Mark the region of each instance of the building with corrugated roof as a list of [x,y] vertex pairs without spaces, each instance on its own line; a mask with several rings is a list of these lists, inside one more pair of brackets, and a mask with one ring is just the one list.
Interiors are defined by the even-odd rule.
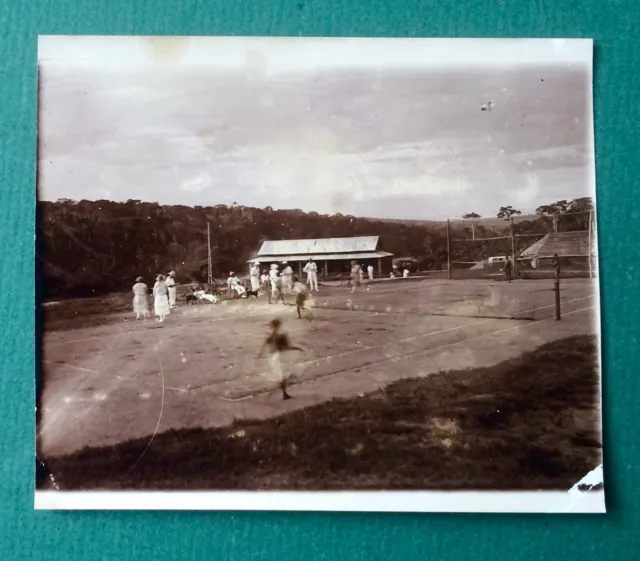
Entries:
[[518,260],[523,261],[530,260],[533,268],[550,265],[551,261],[556,254],[568,264],[590,268],[594,265],[593,260],[597,253],[595,236],[589,231],[583,231],[561,232],[549,233],[526,249],[519,255]]
[[366,268],[371,263],[377,270],[379,275],[385,274],[391,270],[392,254],[384,251],[380,248],[379,236],[361,236],[359,237],[284,240],[265,241],[255,257],[249,260],[250,264],[257,262],[261,264],[281,263],[286,261],[301,274],[305,263],[311,258],[318,266],[318,271],[326,276],[332,274],[343,273],[349,268],[351,261],[355,260]]

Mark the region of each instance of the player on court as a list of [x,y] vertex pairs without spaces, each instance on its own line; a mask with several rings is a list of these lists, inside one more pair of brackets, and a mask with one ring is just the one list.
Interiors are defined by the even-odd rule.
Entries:
[[296,294],[296,303],[297,319],[302,319],[301,311],[304,309],[309,309],[310,313],[309,322],[313,318],[315,318],[315,314],[313,311],[313,299],[312,301],[309,288],[303,283],[299,279],[295,274],[293,280],[293,285],[292,289],[294,294]]
[[269,360],[271,372],[275,378],[279,381],[279,386],[282,392],[283,400],[291,399],[291,396],[287,392],[287,382],[289,375],[284,371],[282,363],[282,353],[295,350],[305,353],[308,351],[302,347],[292,344],[287,334],[281,329],[282,323],[280,319],[275,319],[270,322],[271,331],[264,342],[257,358],[260,359],[266,350],[269,356]]
[[360,287],[361,281],[361,266],[355,261],[351,261],[351,277],[352,287],[351,294],[355,293],[357,287]]
[[250,272],[251,290],[255,292],[260,291],[260,270],[259,265],[261,263],[257,262],[250,268]]
[[276,285],[279,279],[278,264],[271,264],[269,274],[269,278],[272,297],[276,297],[277,295],[278,289]]
[[310,258],[308,262],[304,267],[304,271],[307,275],[307,283],[311,291],[315,290],[317,293],[318,289],[317,270],[317,266],[315,262]]
[[282,289],[284,293],[288,295],[292,293],[292,288],[293,280],[292,282],[293,274],[293,270],[288,264],[286,260],[281,264],[283,264],[284,268],[280,274],[282,281]]

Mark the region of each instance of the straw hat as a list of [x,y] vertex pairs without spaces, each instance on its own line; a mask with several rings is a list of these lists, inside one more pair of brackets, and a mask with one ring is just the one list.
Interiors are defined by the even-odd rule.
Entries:
[[175,271],[171,271],[169,274],[170,276],[174,276],[176,275]]
[[234,274],[234,273],[232,270],[229,274],[229,276],[233,276]]
[[144,278],[143,280],[143,277],[140,276],[136,278],[136,282],[143,282]]
[[165,276],[161,274],[158,275],[156,280],[159,281],[163,281],[165,280]]
[[287,261],[283,261],[282,264],[285,265],[287,264]]

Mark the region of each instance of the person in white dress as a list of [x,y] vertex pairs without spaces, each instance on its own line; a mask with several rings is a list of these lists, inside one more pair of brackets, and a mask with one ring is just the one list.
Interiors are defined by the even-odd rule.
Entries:
[[367,268],[368,278],[370,281],[374,280],[374,269],[373,265],[369,264]]
[[260,291],[260,269],[259,267],[260,263],[256,262],[250,269],[251,291]]
[[293,270],[288,264],[286,260],[282,263],[284,267],[280,275],[282,279],[282,289],[284,294],[288,295],[292,294],[293,276]]
[[148,300],[148,288],[142,277],[138,277],[133,287],[132,291],[134,295],[133,302],[133,310],[136,315],[136,319],[140,319],[141,316],[146,319],[150,314]]
[[311,291],[315,290],[317,293],[318,289],[317,268],[316,263],[310,258],[308,262],[305,266],[303,270],[307,275],[307,283],[309,286]]
[[163,322],[170,313],[170,307],[169,302],[168,289],[164,275],[159,275],[153,289],[154,303],[154,310],[159,322]]
[[403,278],[408,278],[410,273],[408,269],[406,267],[403,271]]
[[168,293],[169,301],[170,308],[174,308],[176,305],[176,293],[175,272],[171,271],[167,276],[166,280],[166,284],[168,289]]

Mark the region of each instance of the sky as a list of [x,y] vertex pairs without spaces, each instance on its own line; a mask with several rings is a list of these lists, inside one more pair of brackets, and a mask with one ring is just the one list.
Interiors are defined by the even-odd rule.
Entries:
[[[44,37],[39,42],[39,159],[39,197],[44,200],[73,199],[145,200],[168,204],[197,205],[236,204],[385,218],[439,220],[472,212],[494,217],[500,206],[511,205],[526,214],[543,204],[595,194],[591,88],[591,42],[585,41],[539,40],[478,41],[474,40],[232,39]],[[481,110],[491,100],[491,111]]]

